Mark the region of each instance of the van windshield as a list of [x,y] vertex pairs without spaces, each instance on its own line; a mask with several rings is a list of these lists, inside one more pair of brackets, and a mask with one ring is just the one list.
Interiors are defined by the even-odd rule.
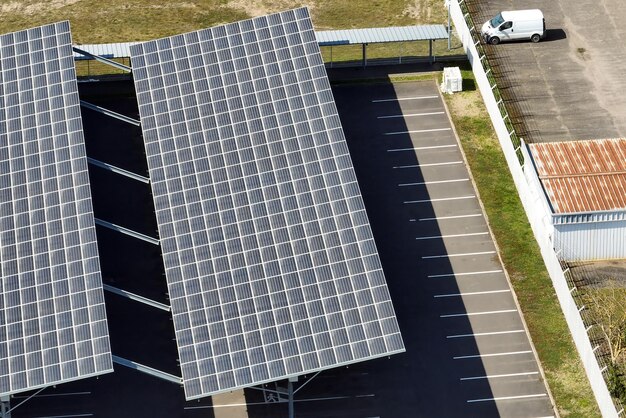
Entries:
[[503,19],[501,14],[498,14],[498,15],[491,19],[490,21],[490,25],[494,28],[498,27],[498,26],[504,22],[504,19]]

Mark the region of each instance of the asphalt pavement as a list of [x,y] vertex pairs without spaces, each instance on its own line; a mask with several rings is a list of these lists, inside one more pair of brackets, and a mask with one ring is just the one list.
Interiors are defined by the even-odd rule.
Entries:
[[626,70],[626,30],[623,23],[626,18],[626,10],[621,0],[581,0],[574,2],[567,0],[529,0],[521,3],[513,0],[468,0],[467,3],[477,27],[500,11],[537,8],[542,10],[546,19],[547,37],[539,43],[521,42],[503,43],[496,46],[486,45],[485,49],[498,80],[498,84],[505,95],[519,135],[529,142],[557,141],[625,137],[626,130],[626,78],[622,77]]
[[340,114],[408,352],[396,361],[404,363],[394,372],[397,382],[392,389],[375,395],[387,407],[379,417],[408,416],[441,417],[466,416],[488,417],[493,416],[522,417],[552,416],[554,412],[535,357],[492,238],[452,126],[434,82],[407,83],[335,87],[334,91]]

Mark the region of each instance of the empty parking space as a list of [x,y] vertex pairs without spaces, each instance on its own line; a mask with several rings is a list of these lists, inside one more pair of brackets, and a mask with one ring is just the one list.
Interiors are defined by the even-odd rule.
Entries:
[[[411,389],[421,400],[443,407],[436,416],[499,416],[522,417],[552,416],[553,409],[514,297],[500,261],[461,151],[436,85],[430,82],[373,86],[343,86],[335,89],[336,98],[387,276],[407,347],[406,366],[416,371]],[[350,106],[360,112],[349,114],[340,111]]]

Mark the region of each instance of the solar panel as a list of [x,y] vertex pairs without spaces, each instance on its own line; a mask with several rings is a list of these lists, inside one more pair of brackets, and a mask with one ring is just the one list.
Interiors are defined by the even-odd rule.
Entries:
[[398,325],[330,87],[307,8],[302,8],[131,46],[131,58],[173,316],[186,397],[190,399],[404,351]]
[[0,36],[0,396],[113,371],[112,366],[91,197],[76,78],[73,62],[69,22],[62,22]]

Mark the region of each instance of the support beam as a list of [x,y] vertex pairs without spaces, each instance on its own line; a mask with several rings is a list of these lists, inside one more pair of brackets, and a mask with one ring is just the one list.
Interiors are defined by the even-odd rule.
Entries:
[[9,396],[3,396],[0,400],[0,418],[11,418],[10,400]]
[[298,378],[297,377],[293,378],[291,376],[288,380],[288,417],[291,418],[295,418],[294,396],[294,392],[293,383],[297,382]]
[[115,166],[89,157],[87,157],[88,163],[93,165],[116,173],[144,183],[148,184],[150,183],[150,179],[146,177]]
[[99,225],[116,231],[150,243],[156,245],[160,245],[160,241],[157,239],[151,237],[118,225],[95,218],[96,225]]
[[121,64],[117,62],[98,55],[93,54],[89,52],[82,50],[76,47],[73,47],[73,51],[86,57],[94,59],[101,62],[119,69],[126,72],[132,72],[131,67]]
[[429,61],[431,65],[433,62],[433,39],[429,40]]
[[81,106],[86,108],[106,115],[128,123],[136,126],[140,126],[140,121],[110,110],[93,104],[82,100],[80,102]]
[[363,67],[366,67],[367,65],[367,45],[368,44],[364,43],[362,45],[362,63]]
[[110,292],[145,304],[165,311],[170,312],[171,310],[170,306],[136,294],[105,284],[103,284],[103,289]]
[[182,385],[182,378],[147,366],[125,359],[118,356],[112,355],[113,362],[120,365],[133,369],[152,376],[168,381],[173,383]]

